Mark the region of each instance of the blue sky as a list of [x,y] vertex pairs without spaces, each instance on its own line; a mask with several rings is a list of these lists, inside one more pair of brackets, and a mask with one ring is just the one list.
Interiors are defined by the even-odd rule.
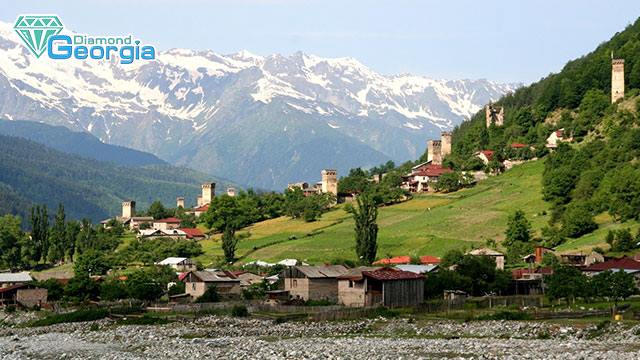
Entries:
[[597,1],[584,0],[496,1],[376,1],[237,0],[221,1],[185,0],[39,1],[0,0],[0,20],[12,23],[19,14],[53,13],[59,15],[66,27],[78,32],[97,35],[131,34],[162,49],[175,48],[211,49],[220,53],[230,53],[245,49],[260,55],[275,53],[290,54],[299,50],[325,57],[354,57],[376,71],[387,74],[410,73],[439,78],[484,78],[500,81],[532,82],[551,72],[558,72],[567,60],[580,56],[591,50],[640,16],[640,0]]

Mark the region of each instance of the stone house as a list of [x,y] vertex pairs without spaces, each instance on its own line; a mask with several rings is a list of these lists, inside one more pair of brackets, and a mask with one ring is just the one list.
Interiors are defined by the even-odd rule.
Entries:
[[162,219],[152,221],[153,222],[153,229],[160,230],[169,230],[178,229],[180,226],[181,220],[177,218],[173,217]]
[[494,152],[491,150],[483,150],[475,153],[474,155],[478,158],[486,165],[487,165],[493,160],[494,156]]
[[403,176],[403,183],[401,187],[406,190],[413,192],[423,192],[434,191],[434,185],[442,174],[454,172],[453,170],[442,166],[442,165],[426,162],[413,168],[411,173]]
[[235,277],[230,273],[225,271],[190,271],[180,276],[180,280],[185,283],[185,292],[190,295],[193,300],[203,295],[208,288],[215,286],[217,293],[223,298],[236,298],[241,295],[240,280]]
[[138,230],[137,237],[143,239],[141,238],[148,239],[164,238],[181,239],[186,239],[187,235],[184,231],[177,229],[145,229],[141,230]]
[[291,299],[314,300],[326,300],[334,302],[338,302],[338,282],[337,277],[346,273],[348,270],[344,265],[329,265],[325,266],[293,266],[283,270],[280,277],[283,279],[284,290],[289,292]]
[[339,302],[347,306],[364,307],[373,307],[378,306],[393,307],[414,306],[424,302],[424,276],[413,272],[387,268],[372,268],[360,267],[338,277],[339,285]]
[[492,249],[486,248],[478,248],[480,249],[475,249],[471,251],[467,252],[467,254],[475,256],[487,256],[493,258],[496,264],[496,269],[504,270],[505,260],[505,255],[499,252]]
[[202,240],[207,238],[206,234],[203,233],[200,229],[196,228],[180,228],[177,230],[179,230],[185,233],[187,239],[196,240]]
[[233,272],[233,275],[240,280],[240,286],[244,288],[250,286],[254,284],[258,284],[264,281],[264,277],[247,271],[235,271],[237,272]]

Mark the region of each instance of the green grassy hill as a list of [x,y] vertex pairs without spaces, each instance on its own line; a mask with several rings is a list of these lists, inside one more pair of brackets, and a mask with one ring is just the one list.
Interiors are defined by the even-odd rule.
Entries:
[[[380,208],[378,220],[380,227],[378,242],[378,257],[405,255],[428,255],[441,256],[451,249],[457,248],[466,249],[483,246],[488,239],[503,241],[508,216],[517,209],[523,210],[532,224],[535,234],[540,236],[540,229],[549,222],[549,205],[541,199],[541,179],[544,166],[543,161],[533,161],[513,168],[500,176],[490,178],[474,187],[449,194],[418,195],[412,200],[396,205]],[[240,240],[237,253],[243,263],[253,260],[276,261],[287,258],[295,258],[311,263],[323,263],[338,259],[355,260],[353,221],[341,206],[326,214],[317,222],[308,223],[283,217],[258,223],[239,232],[249,237]],[[583,237],[571,240],[559,247],[559,251],[589,250],[595,246],[603,246],[607,230],[621,226],[614,224],[609,216],[603,215],[595,218],[601,228]],[[206,253],[197,259],[206,265],[218,262],[222,254],[219,235],[202,242]],[[634,223],[634,229],[640,226]]]

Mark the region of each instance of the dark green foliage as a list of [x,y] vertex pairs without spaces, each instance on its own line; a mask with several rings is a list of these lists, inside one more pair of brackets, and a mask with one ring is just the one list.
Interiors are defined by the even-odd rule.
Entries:
[[627,273],[623,271],[604,271],[594,276],[591,280],[595,295],[603,298],[607,298],[614,301],[615,305],[619,301],[625,299],[638,292],[633,275]]
[[305,196],[301,188],[286,189],[284,196],[284,209],[286,214],[292,218],[301,218],[308,222],[311,222],[317,220],[323,212],[327,211],[336,200],[333,194],[328,193],[320,194],[313,194]]
[[109,316],[109,310],[102,308],[97,309],[93,309],[79,310],[67,313],[57,314],[53,314],[41,319],[29,323],[30,327],[48,326],[61,323],[83,322],[99,320]]
[[[473,296],[482,296],[490,293],[501,294],[508,290],[511,282],[511,275],[509,272],[497,269],[495,262],[491,257],[481,256],[464,255],[460,251],[454,250],[445,254],[441,263],[441,270],[436,273],[430,273],[425,282],[425,296],[428,298],[437,298],[442,296],[444,290],[461,290]],[[454,266],[455,270],[448,270],[449,266]]]
[[174,284],[176,285],[171,286],[168,291],[168,295],[171,296],[185,293],[185,283],[181,281],[179,281]]
[[236,236],[235,237],[235,232],[233,228],[229,226],[224,231],[222,237],[222,248],[224,253],[225,261],[231,263],[235,260],[235,253],[237,245],[238,240]]
[[521,210],[517,210],[511,215],[510,215],[508,220],[507,229],[505,233],[506,237],[503,243],[505,246],[509,246],[517,242],[529,242],[531,238],[531,226],[530,222],[526,218],[525,213]]
[[124,281],[122,281],[116,278],[109,278],[100,285],[100,299],[110,301],[124,299],[129,298],[129,294],[127,286]]
[[205,291],[202,296],[198,297],[195,301],[197,303],[205,303],[216,302],[220,301],[220,299],[215,286],[209,286]]
[[356,253],[358,258],[362,263],[369,264],[375,260],[377,251],[377,240],[378,226],[376,222],[378,211],[376,204],[371,196],[367,193],[363,193],[356,198],[357,206],[349,206],[345,209],[352,214],[355,222],[355,231]]
[[201,244],[197,242],[182,239],[160,238],[154,239],[137,239],[133,241],[113,256],[118,264],[125,264],[139,262],[146,264],[152,264],[171,256],[186,257],[195,257],[201,255],[203,252]]
[[[363,192],[368,189],[370,184],[369,177],[370,177],[368,172],[360,168],[356,168],[350,170],[348,175],[344,177],[340,178],[338,185],[338,193],[358,194]],[[377,171],[376,174],[383,174],[384,172]]]
[[76,301],[93,300],[97,300],[100,292],[100,288],[97,282],[86,275],[81,274],[73,277],[64,288],[64,297],[69,300]]
[[568,300],[573,300],[577,297],[584,297],[590,295],[590,290],[588,286],[588,279],[580,270],[574,267],[561,265],[561,266],[554,268],[554,273],[545,280],[547,287],[546,294],[552,299],[558,299],[565,298]]
[[628,252],[635,249],[639,248],[640,237],[640,233],[634,238],[629,229],[622,229],[616,230],[609,231],[605,240],[610,246],[610,250],[616,252]]
[[176,278],[175,273],[165,267],[152,268],[146,268],[140,269],[128,274],[128,278],[126,281],[126,286],[129,297],[136,299],[153,301],[158,299],[163,293],[167,283]]
[[584,234],[590,233],[598,228],[598,227],[593,218],[592,212],[587,203],[574,202],[568,206],[562,216],[562,231],[565,236],[572,238],[576,238]]
[[81,276],[102,275],[106,273],[112,266],[105,254],[96,250],[89,250],[80,255],[77,259],[74,264],[74,272],[76,276]]
[[47,297],[48,301],[57,301],[63,298],[64,290],[62,286],[56,279],[48,279],[43,281],[39,281],[34,284],[37,287],[47,289],[48,294]]
[[33,246],[29,255],[29,261],[38,262],[45,257],[48,251],[48,242],[49,228],[47,208],[46,205],[42,206],[36,205],[31,208],[31,213],[29,221],[31,228],[31,234]]
[[249,313],[247,307],[243,305],[236,305],[232,307],[231,311],[231,315],[234,317],[245,317],[249,316]]
[[165,208],[161,201],[155,200],[150,206],[147,212],[147,215],[153,217],[155,220],[162,219],[172,216],[173,216],[173,212],[172,212]]
[[0,268],[4,268],[15,269],[21,266],[23,262],[22,252],[29,240],[27,236],[21,231],[21,218],[10,215],[6,215],[1,217],[0,218]]

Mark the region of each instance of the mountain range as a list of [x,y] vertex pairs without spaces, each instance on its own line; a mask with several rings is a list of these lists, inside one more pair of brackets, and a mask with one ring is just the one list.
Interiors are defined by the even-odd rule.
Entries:
[[299,52],[288,56],[279,55],[259,56],[246,51],[225,55],[206,50],[173,49],[159,52],[156,61],[140,61],[121,66],[117,61],[92,61],[37,59],[24,47],[9,23],[0,23],[0,118],[36,121],[91,133],[105,143],[119,145],[151,153],[172,164],[185,166],[253,187],[281,190],[288,182],[317,179],[322,168],[335,168],[343,175],[349,168],[374,166],[389,160],[399,162],[419,157],[424,151],[427,139],[439,137],[440,130],[449,130],[474,114],[485,104],[517,88],[520,84],[502,84],[484,80],[437,80],[415,75],[381,75],[352,58],[323,58]]

